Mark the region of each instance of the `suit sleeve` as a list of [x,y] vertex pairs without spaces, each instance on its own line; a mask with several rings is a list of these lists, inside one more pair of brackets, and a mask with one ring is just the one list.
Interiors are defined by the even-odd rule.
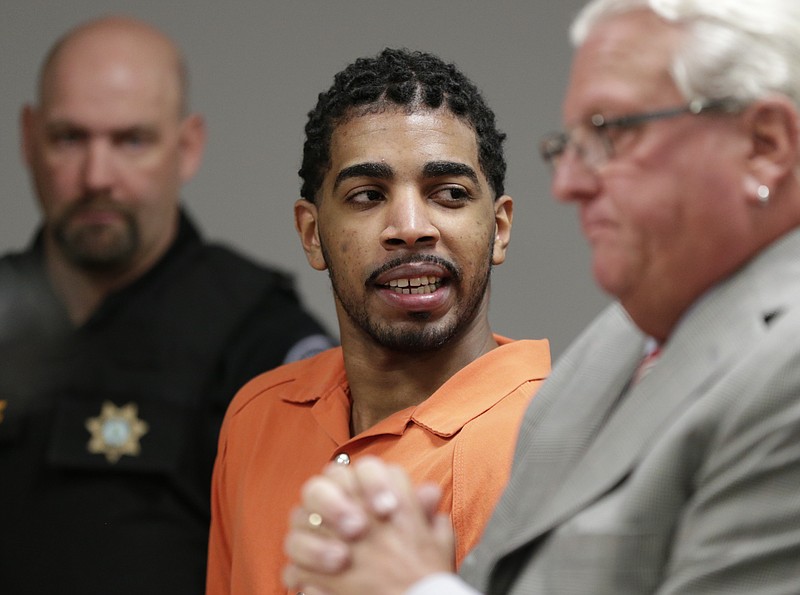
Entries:
[[406,591],[405,595],[480,595],[479,592],[473,589],[456,576],[452,574],[442,573],[438,573],[427,577],[418,582]]

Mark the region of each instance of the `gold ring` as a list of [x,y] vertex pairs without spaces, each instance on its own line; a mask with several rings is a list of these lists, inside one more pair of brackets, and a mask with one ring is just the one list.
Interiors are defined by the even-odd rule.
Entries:
[[308,522],[311,527],[315,528],[319,528],[322,524],[323,520],[320,514],[314,512],[309,514],[308,518]]

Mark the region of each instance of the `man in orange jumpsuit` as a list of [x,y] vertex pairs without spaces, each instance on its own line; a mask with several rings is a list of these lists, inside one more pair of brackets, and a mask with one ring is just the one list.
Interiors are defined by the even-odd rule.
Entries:
[[330,274],[340,329],[341,347],[258,376],[241,390],[227,411],[214,473],[208,593],[286,593],[282,585],[283,545],[289,511],[299,502],[301,484],[332,461],[345,465],[368,453],[402,464],[416,481],[436,481],[444,495],[440,508],[451,515],[456,536],[454,556],[458,564],[476,543],[507,480],[520,418],[529,400],[550,369],[547,341],[513,341],[492,333],[488,320],[490,270],[505,260],[512,224],[512,199],[504,193],[503,134],[496,129],[494,116],[475,86],[454,67],[429,54],[386,49],[376,57],[357,60],[338,75],[309,116],[302,169],[302,198],[295,205],[295,224],[311,267]]

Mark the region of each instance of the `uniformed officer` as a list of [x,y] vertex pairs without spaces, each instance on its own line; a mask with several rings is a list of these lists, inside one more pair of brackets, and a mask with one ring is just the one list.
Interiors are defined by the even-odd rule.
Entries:
[[74,28],[53,47],[41,70],[38,101],[23,110],[23,149],[42,212],[42,222],[29,249],[0,258],[0,593],[195,594],[203,592],[209,516],[209,484],[218,431],[227,403],[239,386],[258,373],[332,345],[319,324],[302,308],[287,276],[244,259],[227,248],[205,243],[179,202],[179,189],[198,169],[205,140],[203,118],[187,110],[186,66],[174,43],[150,25],[129,19],[105,18]]

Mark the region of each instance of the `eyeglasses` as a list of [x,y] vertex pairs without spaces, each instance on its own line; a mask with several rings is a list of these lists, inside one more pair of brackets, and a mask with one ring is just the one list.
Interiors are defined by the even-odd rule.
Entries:
[[683,106],[654,111],[631,114],[613,119],[607,119],[601,114],[592,115],[587,125],[579,126],[567,132],[551,133],[542,139],[539,146],[540,154],[544,162],[554,169],[558,167],[561,160],[568,148],[572,147],[577,155],[585,165],[592,169],[602,166],[615,155],[614,139],[615,131],[628,130],[649,121],[672,118],[684,114],[697,115],[711,111],[720,111],[726,113],[732,113],[741,109],[741,102],[729,98],[710,100],[694,100]]

